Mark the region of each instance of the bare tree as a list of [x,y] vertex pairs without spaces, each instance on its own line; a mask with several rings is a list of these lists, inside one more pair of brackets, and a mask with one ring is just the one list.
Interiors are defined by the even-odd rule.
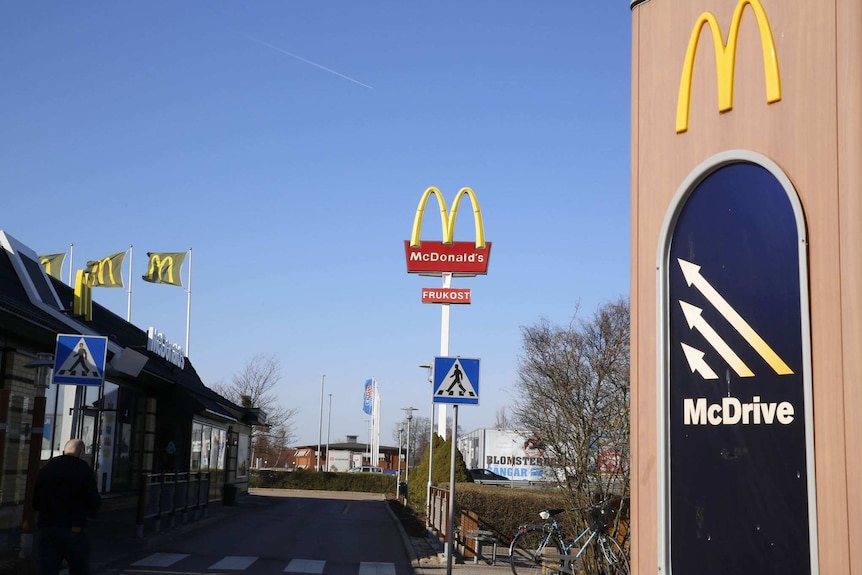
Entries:
[[572,507],[583,508],[598,500],[625,502],[629,494],[629,414],[630,322],[628,300],[620,299],[600,306],[590,321],[574,322],[566,328],[553,325],[545,320],[533,326],[522,328],[523,348],[518,370],[519,379],[513,417],[515,422],[541,439],[547,458],[552,461],[555,474]]
[[275,389],[282,376],[280,361],[276,355],[257,354],[247,361],[242,369],[233,375],[232,382],[229,386],[220,382],[212,386],[217,392],[240,406],[260,408],[266,415],[267,426],[255,426],[253,430],[253,448],[258,456],[262,457],[261,448],[272,452],[269,463],[277,462],[282,451],[294,438],[293,420],[299,408],[287,408],[279,402]]
[[[432,427],[432,421],[430,417],[414,416],[411,422],[410,429],[410,455],[411,467],[415,467],[423,457],[427,459],[427,450]],[[407,424],[405,419],[394,424],[392,431],[392,438],[397,447],[399,424],[403,427],[401,440],[403,445],[406,449],[407,439]],[[453,417],[447,417],[448,429],[452,427]],[[459,436],[462,434],[463,430],[459,424]]]
[[494,428],[499,430],[503,430],[510,429],[511,425],[507,413],[507,408],[504,406],[498,409],[495,414],[495,419]]
[[[411,464],[415,465],[416,461],[415,457],[424,450],[428,442],[430,426],[430,418],[418,416],[414,416],[410,423],[410,435],[409,439],[411,459]],[[406,453],[408,442],[407,432],[408,428],[406,418],[400,421],[395,423],[392,430],[392,438],[396,444],[399,438],[399,425],[402,429],[400,436],[403,453]]]

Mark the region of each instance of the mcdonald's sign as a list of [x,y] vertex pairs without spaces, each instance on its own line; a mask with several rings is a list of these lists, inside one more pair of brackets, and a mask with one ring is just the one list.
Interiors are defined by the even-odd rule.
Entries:
[[739,0],[732,17],[726,43],[724,42],[720,26],[715,16],[709,12],[704,12],[697,20],[692,31],[685,56],[680,82],[677,107],[676,124],[676,133],[682,133],[688,131],[691,94],[691,89],[694,61],[702,29],[707,25],[712,36],[716,61],[717,86],[719,112],[731,111],[733,104],[734,77],[739,28],[746,6],[750,7],[756,20],[760,35],[766,88],[766,98],[768,103],[773,103],[781,100],[781,86],[778,62],[772,31],[764,8],[759,0]]
[[[429,187],[423,194],[419,202],[415,217],[410,240],[404,242],[408,273],[416,273],[424,275],[439,276],[445,273],[450,273],[454,276],[466,277],[487,274],[491,246],[491,242],[485,242],[483,222],[479,203],[472,189],[465,187],[459,191],[452,205],[451,210],[447,210],[446,202],[437,188]],[[455,222],[461,200],[465,195],[469,198],[473,212],[476,238],[474,242],[457,242],[453,240]],[[442,241],[420,241],[422,222],[426,205],[431,195],[436,197],[440,213],[442,228]]]
[[92,280],[89,273],[84,270],[78,270],[76,273],[73,302],[73,314],[81,317],[85,320],[92,320],[92,294],[91,290]]

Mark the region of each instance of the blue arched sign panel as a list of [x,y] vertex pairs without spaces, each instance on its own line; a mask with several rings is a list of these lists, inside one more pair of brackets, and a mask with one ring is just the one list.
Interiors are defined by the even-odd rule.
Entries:
[[664,561],[672,575],[699,575],[739,573],[811,574],[816,554],[812,424],[806,239],[803,212],[791,183],[775,164],[752,152],[728,152],[700,166],[680,189],[665,225],[659,260],[662,303],[660,380],[662,483]]

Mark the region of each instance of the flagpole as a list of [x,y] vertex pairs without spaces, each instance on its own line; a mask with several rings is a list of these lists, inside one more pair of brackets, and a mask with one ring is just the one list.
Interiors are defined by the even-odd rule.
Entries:
[[131,312],[132,290],[132,269],[133,245],[130,244],[129,251],[129,287],[128,292],[127,315],[127,322],[131,323]]
[[187,301],[187,313],[186,330],[185,353],[186,357],[189,357],[190,320],[191,293],[192,283],[191,285],[192,264],[192,248],[189,248],[188,252],[189,256],[188,267],[188,278]]
[[379,391],[376,377],[373,381],[372,428],[371,449],[371,456],[372,460],[371,465],[375,466],[379,465],[379,420],[380,416],[379,411]]
[[72,242],[70,245],[69,272],[69,276],[68,285],[73,287],[73,263],[74,245]]

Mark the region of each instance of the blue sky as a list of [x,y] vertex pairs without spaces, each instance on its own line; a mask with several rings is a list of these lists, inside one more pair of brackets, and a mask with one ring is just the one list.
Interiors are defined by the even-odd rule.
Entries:
[[[403,248],[421,195],[428,186],[439,187],[448,204],[465,185],[477,193],[492,250],[488,275],[454,280],[452,286],[472,289],[473,304],[451,307],[449,355],[481,358],[480,404],[459,409],[459,425],[467,431],[493,424],[497,410],[512,404],[523,327],[545,319],[562,324],[591,315],[599,304],[629,294],[631,18],[628,1],[331,2],[150,0],[134,2],[7,2],[0,24],[3,87],[0,91],[0,227],[41,254],[74,250],[74,267],[133,246],[132,321],[143,328],[156,325],[172,342],[185,343],[187,294],[182,288],[143,283],[147,251],[193,251],[189,356],[205,383],[226,382],[256,354],[276,354],[284,369],[279,394],[285,406],[298,407],[296,445],[318,441],[321,374],[325,374],[323,440],[369,434],[362,403],[363,380],[375,376],[382,394],[381,443],[392,444],[391,431],[410,404],[427,418],[432,393],[421,365],[440,353],[441,309],[420,301],[420,288],[441,286],[440,279],[407,274]],[[124,290],[98,288],[93,298],[125,318],[127,295]],[[473,221],[464,209],[455,227],[455,240],[473,240]],[[441,239],[439,218],[431,208],[423,224],[423,239]],[[332,423],[326,423],[332,393]]]

